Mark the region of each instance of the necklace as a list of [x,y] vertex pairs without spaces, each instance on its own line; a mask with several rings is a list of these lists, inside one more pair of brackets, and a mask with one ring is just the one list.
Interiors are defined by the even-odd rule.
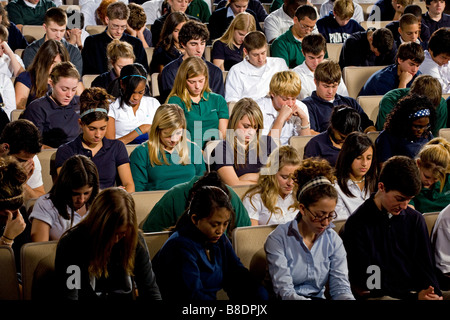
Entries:
[[365,182],[365,176],[360,180],[352,180],[352,182],[356,183],[354,184],[358,184],[364,182]]

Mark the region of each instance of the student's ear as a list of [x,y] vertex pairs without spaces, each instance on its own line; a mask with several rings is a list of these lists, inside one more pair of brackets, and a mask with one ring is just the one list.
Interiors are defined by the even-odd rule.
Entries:
[[6,155],[9,153],[10,147],[9,149],[9,144],[7,143],[2,143],[0,146],[0,155]]
[[416,163],[419,168],[421,164],[421,160],[420,159],[416,159]]
[[191,220],[194,225],[197,225],[198,223],[197,217],[196,214],[191,214],[193,215],[190,215]]
[[382,182],[378,182],[378,190],[384,192],[385,190],[384,183]]
[[243,48],[243,50],[244,56],[248,56],[249,53],[248,52],[246,48]]
[[82,123],[81,119],[78,119],[78,122],[81,127],[83,123]]
[[316,87],[317,87],[319,83],[318,82],[314,77],[314,83]]
[[104,20],[105,18],[105,22],[108,26],[109,22],[109,19],[106,15],[105,17]]

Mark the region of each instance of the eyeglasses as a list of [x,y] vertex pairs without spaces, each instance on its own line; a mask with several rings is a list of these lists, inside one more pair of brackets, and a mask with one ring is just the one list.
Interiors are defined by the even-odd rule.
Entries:
[[315,222],[321,222],[325,220],[328,220],[329,222],[337,218],[337,213],[334,211],[331,212],[330,215],[326,216],[319,217],[315,215],[306,207],[305,208],[310,214],[313,218],[312,221]]
[[425,125],[412,125],[412,127],[413,129],[418,131],[421,130],[427,130],[431,128],[431,125],[429,124]]
[[122,30],[122,31],[126,30],[127,26],[125,25],[123,26],[112,24],[113,25],[109,26],[110,29],[115,30]]
[[311,31],[313,30],[315,26],[311,26],[303,25],[302,23],[298,22],[299,26],[303,29],[306,30],[311,30]]

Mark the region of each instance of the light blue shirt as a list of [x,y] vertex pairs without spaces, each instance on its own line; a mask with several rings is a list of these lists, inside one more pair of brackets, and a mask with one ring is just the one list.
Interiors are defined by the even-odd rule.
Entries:
[[281,224],[269,235],[265,244],[265,249],[274,292],[280,298],[284,300],[306,300],[312,297],[325,299],[325,286],[328,281],[330,294],[333,300],[355,300],[350,288],[345,248],[339,236],[332,228],[332,224],[316,239],[310,251],[305,244],[298,230],[298,222],[294,220],[285,224]]

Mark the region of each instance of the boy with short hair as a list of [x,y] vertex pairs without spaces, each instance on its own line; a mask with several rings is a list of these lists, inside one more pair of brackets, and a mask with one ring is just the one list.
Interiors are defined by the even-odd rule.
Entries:
[[445,13],[444,13],[446,5],[446,0],[425,0],[428,11],[425,13],[423,15],[422,23],[427,26],[430,30],[430,34],[442,27],[450,27],[450,15]]
[[402,43],[398,49],[395,63],[375,72],[375,73],[371,75],[361,90],[358,96],[377,95],[384,95],[389,91],[396,88],[405,88],[410,87],[414,79],[421,74],[419,67],[424,60],[424,52],[421,45],[413,42],[405,42],[407,43]]
[[422,74],[428,74],[438,79],[442,87],[442,93],[446,94],[450,93],[450,28],[440,28],[433,33],[428,43],[428,50],[424,51],[425,58],[422,64],[420,65],[419,70]]
[[275,57],[267,57],[267,51],[269,48],[265,35],[259,31],[254,31],[247,34],[242,45],[245,58],[240,62],[234,65],[228,72],[225,87],[225,98],[227,102],[236,102],[245,97],[251,98],[256,100],[267,95],[269,91],[269,84],[273,76],[276,72],[288,70],[288,67],[283,59]]
[[[360,23],[365,20],[364,18],[364,14],[363,9],[360,4],[353,0],[354,10],[354,12],[351,18],[355,20],[356,22]],[[327,0],[321,4],[320,9],[320,17],[322,18],[326,16],[331,12],[333,11],[333,8],[335,0]]]
[[414,15],[410,13],[405,13],[407,14],[403,14],[399,20],[399,24],[398,31],[399,36],[395,39],[397,48],[403,43],[406,42],[414,42],[419,44],[426,50],[426,45],[419,39],[420,33],[420,22],[418,18]]
[[145,12],[142,6],[136,3],[129,3],[128,6],[130,10],[130,15],[128,21],[126,32],[131,35],[140,39],[143,45],[144,49],[152,46],[152,34],[150,30],[146,27],[147,17]]
[[[294,68],[293,71],[297,73],[301,80],[301,90],[298,98],[301,100],[307,97],[311,96],[312,91],[317,90],[314,81],[314,72],[318,64],[324,60],[327,51],[325,38],[320,34],[310,34],[305,37],[302,43],[302,52],[305,57],[305,61],[300,65]],[[341,78],[337,91],[337,93],[344,96],[348,96],[348,92],[344,82]]]
[[268,95],[255,101],[260,107],[263,114],[264,124],[263,135],[267,135],[272,137],[282,145],[288,145],[290,137],[300,135],[311,135],[308,110],[305,104],[296,99],[300,92],[301,82],[297,74],[292,71],[288,70],[275,73],[270,82],[270,87]]
[[333,11],[318,20],[317,25],[318,30],[325,38],[327,43],[343,43],[352,33],[366,31],[356,20],[352,19],[354,12],[354,4],[352,0],[336,0],[333,7]]
[[347,254],[349,274],[349,279],[356,298],[389,299],[442,300],[441,294],[435,272],[432,254],[432,250],[427,226],[422,214],[408,206],[409,201],[421,191],[421,181],[419,171],[414,159],[404,156],[394,156],[384,163],[380,173],[377,192],[371,195],[347,220],[341,233]]
[[327,130],[329,125],[329,120],[334,106],[342,105],[346,105],[354,109],[360,114],[362,130],[366,132],[375,130],[374,124],[368,117],[356,100],[350,97],[342,96],[336,93],[342,77],[341,69],[336,62],[329,60],[323,60],[316,68],[314,72],[314,81],[317,89],[312,92],[311,96],[304,99],[302,101],[308,108],[311,126],[311,129],[317,132],[322,132]]

